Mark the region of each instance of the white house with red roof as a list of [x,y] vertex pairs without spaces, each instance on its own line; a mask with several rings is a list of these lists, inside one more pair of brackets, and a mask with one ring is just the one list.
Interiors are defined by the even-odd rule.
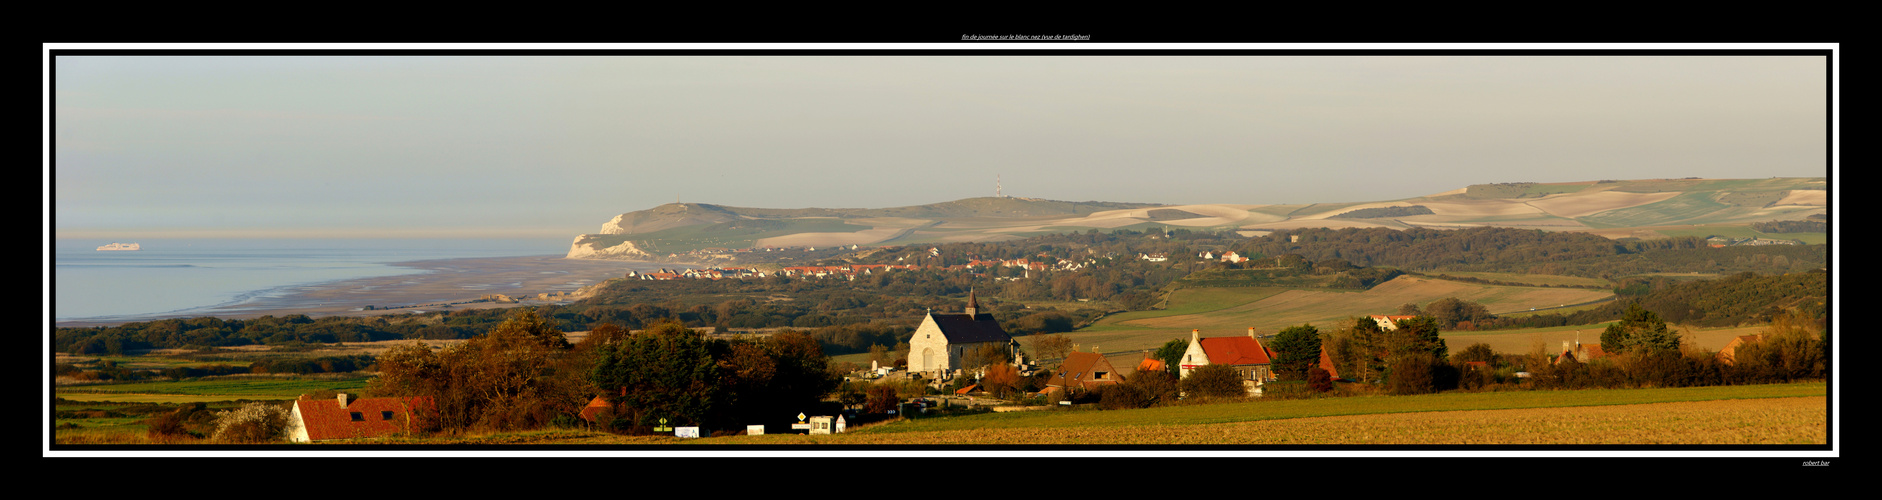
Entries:
[[294,403],[290,411],[287,433],[291,442],[306,442],[335,439],[369,438],[409,432],[414,428],[413,410],[433,408],[430,398],[353,398],[343,392],[334,399],[312,399],[303,393]]
[[1368,316],[1376,322],[1383,331],[1394,331],[1398,329],[1396,322],[1414,318],[1417,316],[1407,315],[1371,315]]
[[1227,365],[1235,369],[1242,377],[1251,394],[1259,394],[1259,387],[1267,381],[1273,380],[1272,365],[1273,353],[1255,337],[1255,329],[1251,327],[1246,336],[1201,338],[1198,330],[1192,330],[1192,338],[1186,351],[1179,361],[1180,377],[1187,378],[1194,370],[1203,366],[1215,364]]

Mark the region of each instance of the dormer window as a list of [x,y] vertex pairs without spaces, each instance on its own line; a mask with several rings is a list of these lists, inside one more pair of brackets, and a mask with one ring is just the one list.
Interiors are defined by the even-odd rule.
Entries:
[[394,412],[392,411],[381,411],[382,420],[392,420]]
[[352,421],[364,421],[363,413],[359,412],[350,412],[350,416]]

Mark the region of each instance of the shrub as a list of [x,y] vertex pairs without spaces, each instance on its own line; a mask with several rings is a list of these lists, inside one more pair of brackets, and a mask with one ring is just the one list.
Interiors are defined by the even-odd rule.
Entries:
[[265,443],[278,441],[282,439],[288,423],[288,413],[280,406],[255,402],[250,402],[237,409],[217,413],[216,429],[213,435],[215,441],[233,443]]
[[1316,366],[1309,369],[1307,373],[1307,380],[1308,386],[1312,391],[1321,393],[1330,392],[1333,388],[1333,383],[1329,372]]
[[897,404],[901,401],[896,387],[884,384],[871,387],[867,392],[868,396],[864,411],[870,413],[885,413],[896,408]]
[[1436,392],[1437,388],[1433,367],[1435,359],[1430,355],[1422,352],[1395,356],[1388,361],[1387,392],[1394,395],[1424,394]]
[[1247,394],[1244,382],[1239,374],[1232,368],[1227,365],[1209,364],[1191,371],[1189,376],[1181,379],[1179,386],[1183,392],[1190,396],[1207,398],[1242,397]]
[[1099,407],[1108,410],[1147,408],[1155,401],[1140,388],[1126,384],[1112,384],[1101,386],[1095,391],[1099,399]]

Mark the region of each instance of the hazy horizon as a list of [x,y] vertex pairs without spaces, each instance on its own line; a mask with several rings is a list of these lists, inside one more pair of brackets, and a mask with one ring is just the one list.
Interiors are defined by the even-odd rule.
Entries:
[[1824,177],[1830,173],[1828,59],[1821,56],[1622,55],[1612,56],[1115,56],[1069,55],[617,56],[465,56],[137,56],[59,55],[52,62],[48,209],[55,238],[270,237],[564,237],[591,232],[617,214],[679,201],[762,208],[878,208],[919,205],[995,194],[1059,200],[1194,204],[1277,204],[1381,201],[1429,195],[1482,183],[1591,181],[1600,179]]

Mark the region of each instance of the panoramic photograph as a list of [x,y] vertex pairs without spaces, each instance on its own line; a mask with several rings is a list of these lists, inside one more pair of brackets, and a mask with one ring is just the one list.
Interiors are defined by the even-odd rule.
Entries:
[[77,47],[46,50],[42,230],[44,353],[42,456],[601,453],[622,456],[1045,454],[1174,452],[1179,456],[1501,456],[1622,455],[1836,457],[1836,123],[1835,53],[1826,46],[1692,53],[1665,50],[1275,53],[1258,50],[931,51],[585,50],[562,53]]

